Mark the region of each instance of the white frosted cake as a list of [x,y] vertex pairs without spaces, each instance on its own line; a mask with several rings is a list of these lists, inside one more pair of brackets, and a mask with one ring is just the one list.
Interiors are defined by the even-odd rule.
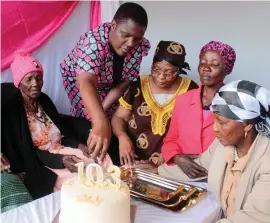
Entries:
[[[78,178],[69,180],[64,183],[61,190],[61,209],[59,223],[130,223],[130,192],[128,186],[120,180],[120,170],[117,166],[112,166],[108,168],[107,172],[111,172],[108,175],[104,174],[100,166],[96,164],[90,164],[86,170],[86,177],[84,177],[83,168],[83,163],[80,163]],[[94,178],[92,172],[95,177]]]

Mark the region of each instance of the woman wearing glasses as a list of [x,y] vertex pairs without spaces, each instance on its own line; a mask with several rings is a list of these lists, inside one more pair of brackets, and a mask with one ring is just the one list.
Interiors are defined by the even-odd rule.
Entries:
[[167,132],[176,97],[190,90],[198,87],[196,83],[189,79],[181,77],[178,74],[187,74],[181,69],[189,67],[185,60],[186,53],[184,46],[176,42],[168,41],[161,41],[158,45],[154,56],[151,75],[141,75],[139,80],[131,85],[123,96],[119,99],[120,105],[112,119],[112,128],[119,141],[119,152],[121,165],[133,166],[135,158],[139,160],[150,160],[157,165],[161,164],[163,159],[160,154],[163,139]]

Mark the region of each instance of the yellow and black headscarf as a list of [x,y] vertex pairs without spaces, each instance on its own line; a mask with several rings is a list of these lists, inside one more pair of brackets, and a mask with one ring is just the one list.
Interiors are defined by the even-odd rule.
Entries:
[[185,47],[181,44],[177,42],[171,41],[160,41],[158,45],[157,46],[153,60],[153,63],[156,62],[166,61],[175,66],[179,68],[180,74],[187,74],[186,71],[182,70],[185,69],[190,70],[189,64],[186,61],[185,63],[185,58],[186,54]]

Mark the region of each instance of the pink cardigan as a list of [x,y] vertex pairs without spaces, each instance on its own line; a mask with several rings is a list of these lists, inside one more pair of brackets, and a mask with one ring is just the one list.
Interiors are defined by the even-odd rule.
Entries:
[[169,130],[164,140],[164,144],[162,148],[162,154],[167,164],[173,164],[172,159],[175,155],[180,154],[199,154],[207,150],[210,145],[215,139],[215,135],[213,129],[214,120],[214,116],[211,112],[204,121],[203,118],[203,112],[200,93],[201,95],[202,85],[200,88],[189,91],[177,97],[171,121]]

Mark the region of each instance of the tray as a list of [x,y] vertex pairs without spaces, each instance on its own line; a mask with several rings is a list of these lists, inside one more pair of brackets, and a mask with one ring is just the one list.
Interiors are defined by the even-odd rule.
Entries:
[[199,202],[207,193],[205,189],[199,187],[186,184],[169,180],[152,173],[136,168],[129,169],[125,169],[121,168],[121,179],[129,185],[130,189],[131,196],[142,201],[159,207],[165,209],[176,212],[184,211],[193,205]]

